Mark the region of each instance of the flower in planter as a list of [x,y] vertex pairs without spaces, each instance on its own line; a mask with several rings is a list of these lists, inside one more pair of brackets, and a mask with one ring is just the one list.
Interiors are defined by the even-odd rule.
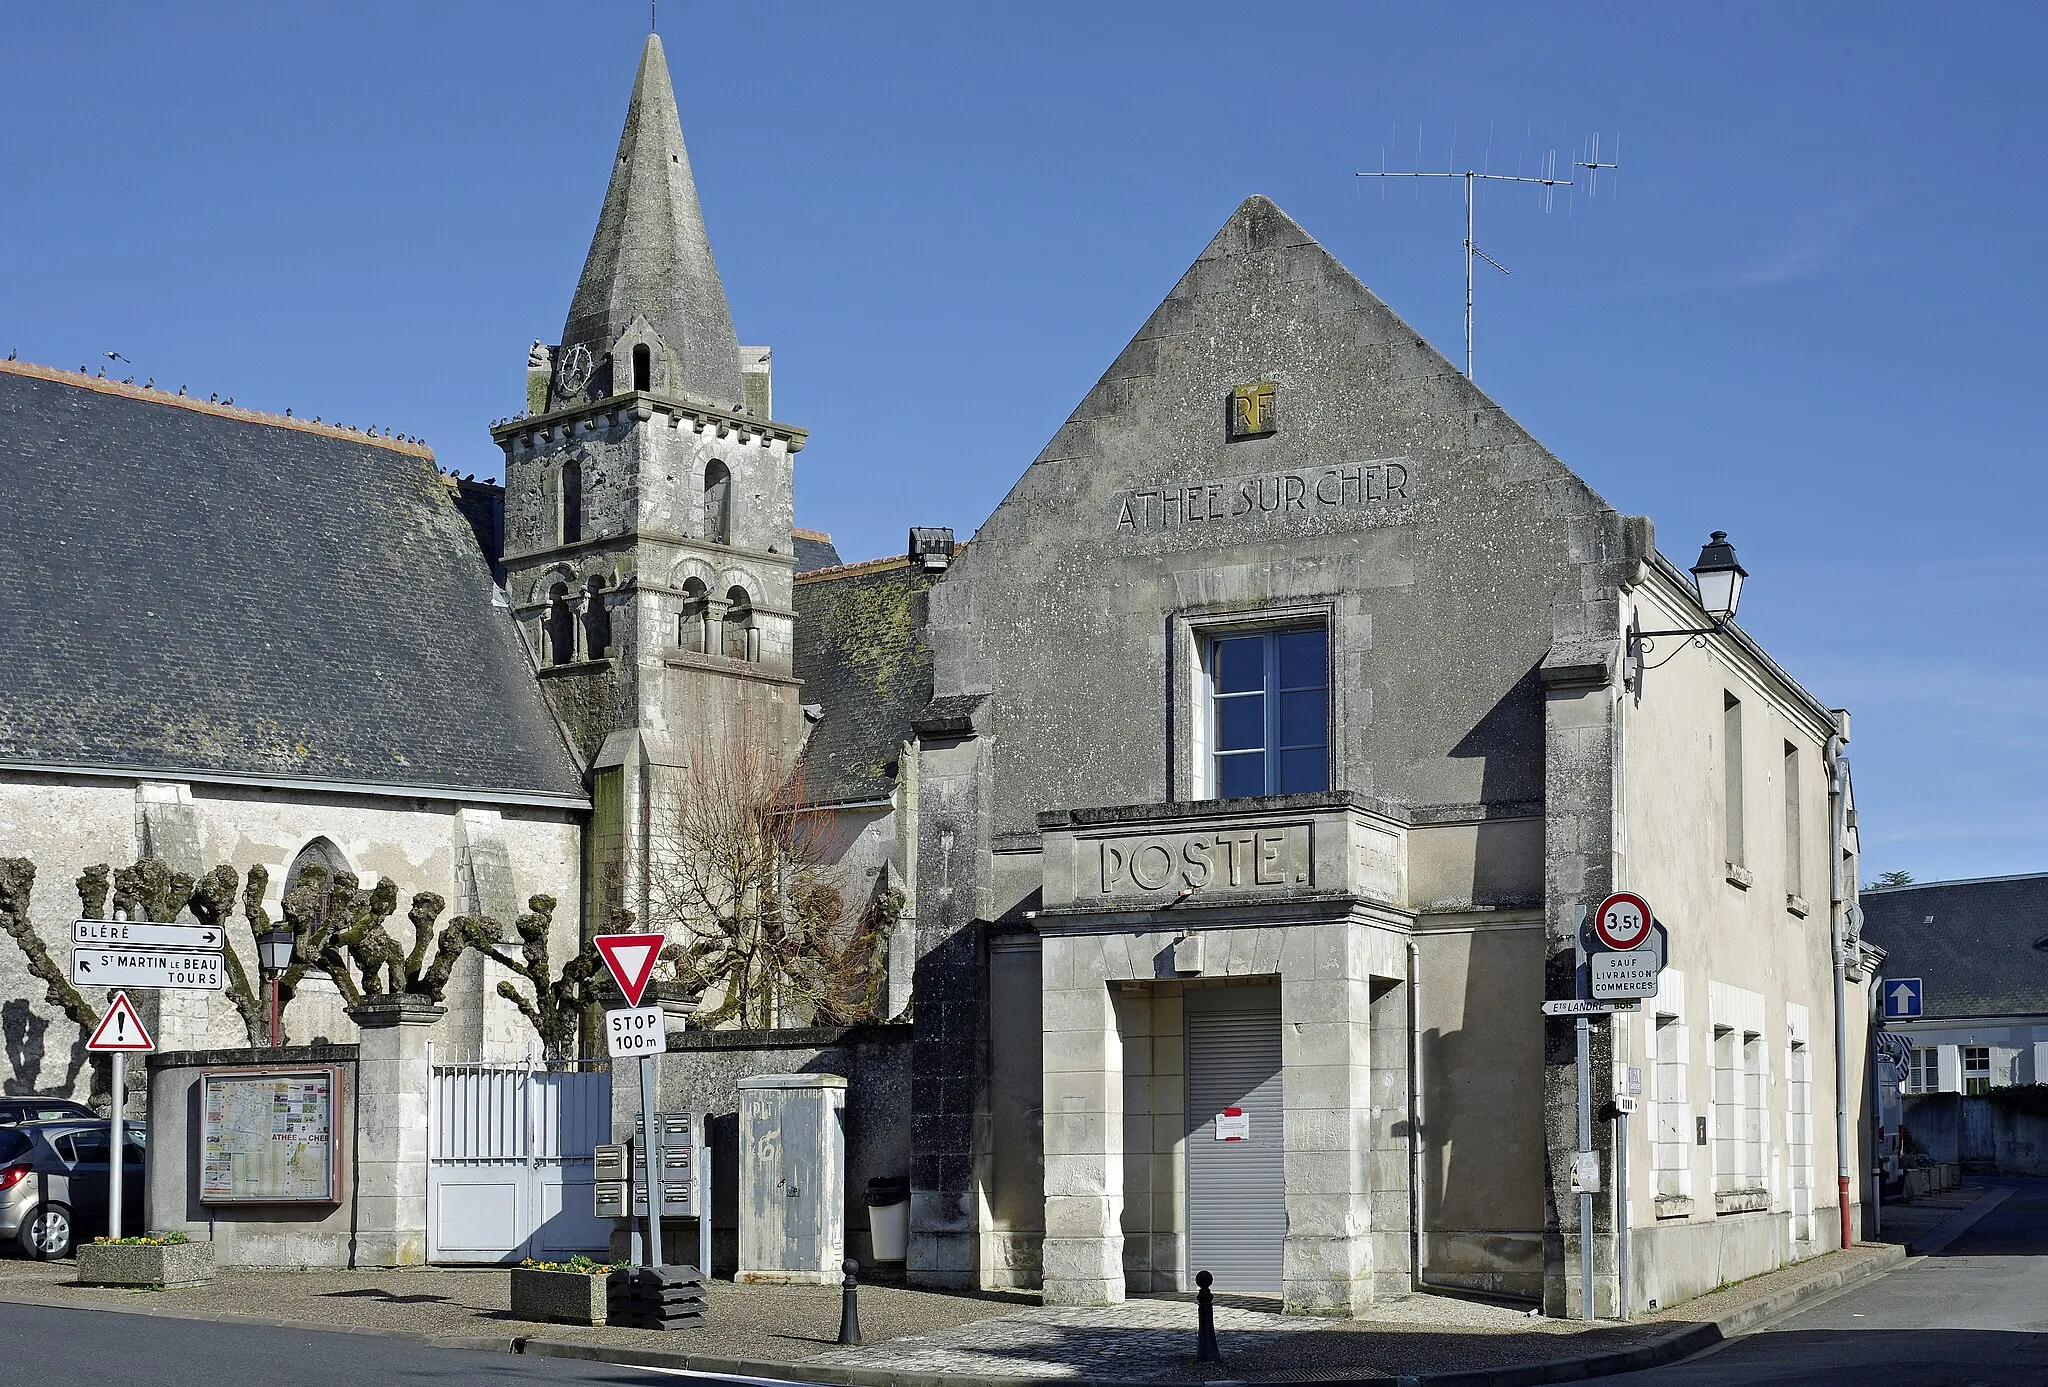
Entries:
[[143,1235],[115,1238],[101,1236],[93,1239],[93,1243],[98,1244],[122,1246],[156,1246],[181,1245],[189,1242],[188,1235],[181,1231],[175,1231],[165,1235]]
[[629,1265],[625,1263],[597,1262],[585,1255],[577,1254],[565,1262],[541,1261],[529,1258],[522,1261],[521,1267],[530,1270],[578,1273],[593,1276],[603,1275]]

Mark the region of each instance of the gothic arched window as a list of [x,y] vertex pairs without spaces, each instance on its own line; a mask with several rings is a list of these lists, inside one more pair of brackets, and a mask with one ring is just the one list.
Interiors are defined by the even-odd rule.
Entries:
[[337,874],[350,870],[346,858],[332,841],[324,837],[318,837],[311,841],[296,855],[284,879],[280,902],[299,886],[308,867],[318,866],[324,873],[327,885],[322,889],[321,908],[323,912]]
[[560,539],[563,544],[577,543],[582,537],[583,486],[580,462],[572,458],[564,463],[560,476]]
[[723,545],[730,544],[731,477],[728,468],[721,462],[715,460],[707,465],[704,476],[704,537],[711,542]]
[[586,581],[583,618],[586,658],[594,660],[609,656],[612,637],[612,626],[610,612],[606,602],[606,582],[602,575],[594,575]]
[[544,623],[548,663],[556,665],[573,663],[575,658],[576,615],[571,606],[567,584],[558,581],[552,586]]
[[635,391],[647,391],[651,389],[651,350],[646,344],[638,344],[632,350],[632,386]]

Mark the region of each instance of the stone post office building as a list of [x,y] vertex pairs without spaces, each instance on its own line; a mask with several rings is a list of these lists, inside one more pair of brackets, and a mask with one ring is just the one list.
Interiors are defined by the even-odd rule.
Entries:
[[[1596,1032],[1595,1076],[1643,1070],[1643,1103],[1623,1153],[1602,1104],[1596,1310],[1619,1304],[1618,1227],[1631,1230],[1630,1301],[1667,1303],[1838,1244],[1838,1102],[1861,1112],[1866,951],[1849,933],[1857,874],[1842,712],[1829,709],[1734,626],[1634,661],[1628,631],[1704,626],[1697,594],[1636,518],[1594,493],[1266,198],[1245,200],[968,544],[921,532],[907,557],[851,566],[794,523],[795,457],[808,435],[774,419],[766,349],[741,347],[720,285],[658,40],[648,40],[592,248],[559,342],[532,349],[526,412],[491,431],[507,457],[506,490],[436,478],[424,449],[35,368],[0,371],[9,498],[36,543],[7,585],[19,666],[0,699],[0,851],[46,858],[36,926],[59,947],[77,868],[144,850],[276,869],[313,851],[501,915],[536,889],[559,895],[566,935],[645,902],[647,826],[693,749],[761,723],[802,759],[854,869],[904,891],[885,1015],[911,1017],[906,1170],[913,1190],[912,1280],[931,1285],[1037,1286],[1061,1304],[1188,1288],[1197,1270],[1305,1313],[1354,1315],[1421,1282],[1538,1298],[1554,1313],[1579,1305],[1573,1032],[1539,1006],[1570,991],[1576,912],[1623,886],[1649,898],[1672,941],[1660,995]],[[8,958],[16,1087],[69,1087],[80,1057],[24,1075],[15,1038],[51,1028]],[[489,975],[479,971],[443,1025],[491,1045]],[[1847,980],[1847,1093],[1837,1086],[1835,939]],[[162,508],[198,496],[215,529],[197,535]],[[83,558],[118,540],[125,588]],[[220,1013],[192,1017],[177,1039],[197,1045],[224,1027]],[[78,700],[62,671],[109,670]]]
[[[1660,996],[1599,1034],[1595,1063],[1647,1070],[1644,1118],[1632,1124],[1630,1207],[1614,1209],[1612,1122],[1599,1122],[1598,1311],[1614,1311],[1616,1219],[1633,1229],[1632,1303],[1668,1302],[1838,1245],[1830,926],[1853,897],[1855,867],[1840,752],[1849,726],[1735,628],[1658,656],[1660,669],[1629,669],[1627,632],[1706,625],[1691,582],[1654,548],[1649,520],[1620,513],[1526,433],[1272,203],[1255,196],[1239,207],[929,594],[935,699],[917,723],[920,841],[913,1266],[936,1278],[1043,1286],[1049,1300],[1079,1304],[1184,1287],[1204,1267],[1229,1288],[1279,1292],[1299,1312],[1353,1314],[1421,1279],[1578,1304],[1575,1080],[1570,1022],[1544,1022],[1539,1003],[1569,993],[1575,910],[1624,885],[1649,897],[1672,939]],[[1867,1014],[1855,966],[1848,1014]]]

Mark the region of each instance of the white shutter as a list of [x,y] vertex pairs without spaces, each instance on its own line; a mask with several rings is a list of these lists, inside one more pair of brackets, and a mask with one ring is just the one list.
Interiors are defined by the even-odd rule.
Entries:
[[1939,1045],[1938,1050],[1938,1091],[1946,1093],[1961,1093],[1960,1051],[1958,1045]]
[[2031,1082],[2039,1084],[2048,1083],[2048,1041],[2035,1041],[2032,1047],[2033,1070]]

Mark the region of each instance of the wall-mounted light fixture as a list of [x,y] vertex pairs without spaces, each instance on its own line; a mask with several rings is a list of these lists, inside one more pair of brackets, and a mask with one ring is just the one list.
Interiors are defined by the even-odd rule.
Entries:
[[[1640,702],[1644,673],[1669,661],[1682,647],[1695,641],[1704,646],[1706,636],[1722,633],[1735,616],[1746,574],[1724,532],[1714,531],[1691,570],[1698,601],[1713,624],[1707,627],[1643,631],[1632,616],[1627,639],[1626,659],[1632,688]],[[1655,638],[1681,637],[1681,644],[1656,665],[1646,665],[1645,658],[1654,648]]]

